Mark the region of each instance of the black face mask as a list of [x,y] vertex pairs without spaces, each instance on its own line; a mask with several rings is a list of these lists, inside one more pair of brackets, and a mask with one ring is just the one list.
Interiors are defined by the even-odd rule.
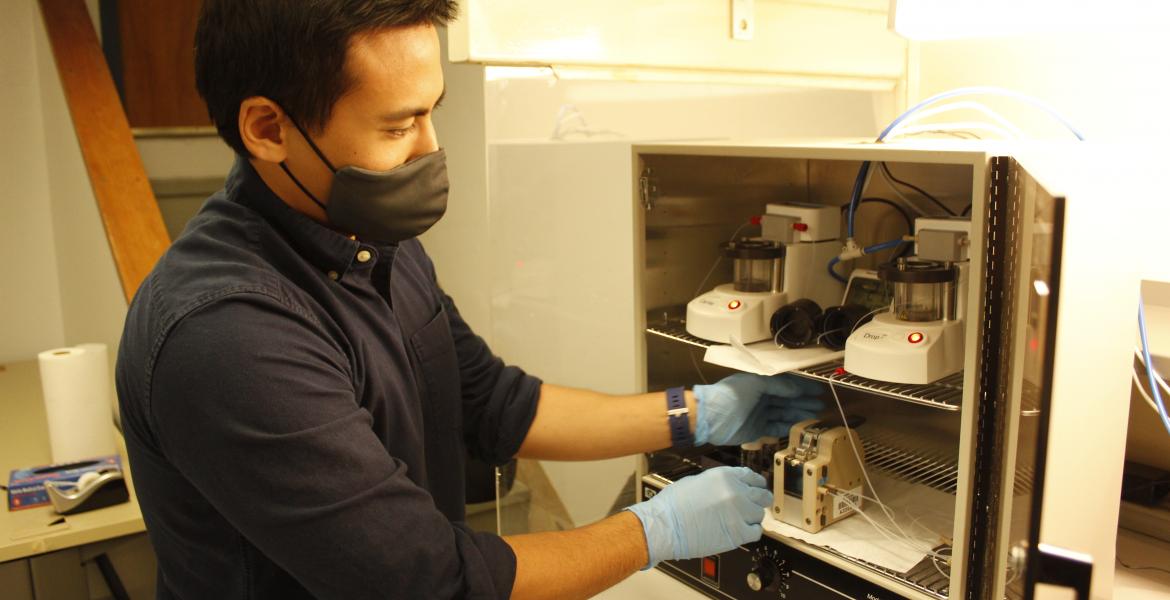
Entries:
[[449,186],[447,175],[444,150],[440,149],[387,171],[375,171],[353,166],[336,169],[300,125],[293,121],[312,149],[334,174],[327,205],[318,200],[292,173],[284,160],[280,164],[281,168],[307,196],[324,210],[331,225],[346,232],[352,233],[365,241],[385,243],[395,243],[421,235],[442,218],[446,209]]

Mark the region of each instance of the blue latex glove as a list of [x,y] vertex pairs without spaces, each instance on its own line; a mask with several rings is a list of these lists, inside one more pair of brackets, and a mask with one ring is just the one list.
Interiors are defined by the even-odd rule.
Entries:
[[650,561],[643,569],[651,568],[662,560],[695,558],[717,554],[760,539],[765,512],[773,503],[773,494],[764,488],[766,484],[764,477],[746,467],[717,467],[680,480],[668,486],[651,499],[627,508],[641,519]]
[[788,375],[764,376],[738,372],[712,385],[696,385],[693,389],[697,404],[695,444],[736,445],[755,441],[765,436],[786,438],[792,425],[803,420],[815,418],[825,405],[816,396],[823,393],[823,386],[816,382]]

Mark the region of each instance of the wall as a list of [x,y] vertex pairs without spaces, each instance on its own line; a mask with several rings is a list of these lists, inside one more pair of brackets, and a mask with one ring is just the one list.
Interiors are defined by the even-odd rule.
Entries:
[[484,68],[478,65],[452,64],[447,61],[447,31],[441,28],[440,35],[446,91],[445,104],[434,113],[434,122],[440,145],[445,148],[451,185],[447,213],[441,221],[420,238],[435,264],[440,283],[456,302],[461,314],[477,333],[490,342],[490,277],[485,255],[488,223],[487,198],[487,147],[484,100]]
[[38,351],[65,344],[65,330],[62,320],[61,294],[57,274],[57,250],[53,241],[53,217],[50,205],[49,173],[34,25],[40,18],[34,3],[30,1],[4,2],[4,18],[0,20],[0,131],[4,131],[4,140],[0,147],[0,255],[0,363],[33,358]]
[[[6,133],[0,148],[0,228],[0,362],[34,359],[39,350],[97,340],[116,347],[126,306],[80,152],[37,4],[29,0],[10,0],[4,3],[5,17],[0,24],[0,129]],[[87,2],[93,13],[97,3]]]

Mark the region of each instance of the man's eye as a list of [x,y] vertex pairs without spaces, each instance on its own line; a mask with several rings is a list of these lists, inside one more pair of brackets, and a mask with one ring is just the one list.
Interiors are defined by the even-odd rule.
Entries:
[[416,123],[412,123],[411,125],[405,128],[390,129],[385,131],[390,135],[396,137],[404,137],[412,132],[416,127]]

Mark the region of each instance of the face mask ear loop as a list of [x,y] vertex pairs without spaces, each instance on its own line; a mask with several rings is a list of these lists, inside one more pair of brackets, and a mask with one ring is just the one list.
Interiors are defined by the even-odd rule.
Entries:
[[316,154],[327,166],[334,174],[337,170],[315,143],[305,130],[300,126],[298,122],[289,115],[289,119],[290,121],[308,143],[311,148]]
[[326,206],[315,197],[292,173],[285,160],[278,164],[287,175],[307,197],[320,207],[323,211],[327,211]]

